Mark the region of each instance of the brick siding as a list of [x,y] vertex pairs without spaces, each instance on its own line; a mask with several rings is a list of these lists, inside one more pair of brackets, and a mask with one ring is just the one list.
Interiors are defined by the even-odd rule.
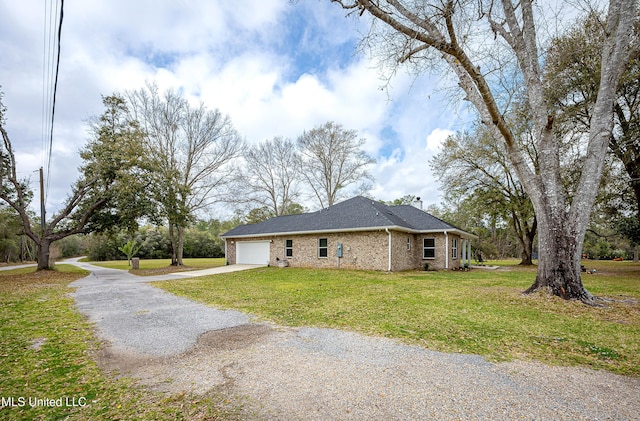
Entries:
[[[226,259],[228,264],[236,264],[236,242],[247,241],[260,241],[271,240],[270,247],[270,265],[275,266],[279,263],[276,259],[287,260],[290,267],[340,268],[388,271],[388,247],[389,235],[383,230],[374,231],[341,233],[238,238],[226,238]],[[426,234],[413,234],[391,230],[392,254],[392,260],[391,271],[422,269],[425,263],[429,263],[430,269],[445,269],[445,237],[444,233]],[[460,268],[460,256],[462,243],[458,235],[449,234],[449,269]],[[423,238],[435,238],[435,259],[423,259]],[[322,237],[327,239],[327,257],[319,257],[319,241]],[[285,257],[285,246],[286,240],[293,240],[293,257]],[[452,246],[454,238],[458,239],[458,254],[456,259],[452,258]],[[337,258],[337,250],[338,244],[343,244],[343,258]],[[407,240],[412,246],[407,251]]]

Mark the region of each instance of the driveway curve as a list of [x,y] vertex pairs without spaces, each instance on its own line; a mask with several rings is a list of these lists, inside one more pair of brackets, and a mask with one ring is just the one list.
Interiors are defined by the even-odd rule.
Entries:
[[69,285],[77,289],[74,295],[78,309],[97,325],[102,338],[110,342],[116,349],[126,349],[154,356],[165,356],[183,352],[195,345],[199,337],[205,332],[233,327],[249,323],[249,316],[237,311],[218,310],[171,294],[150,285],[149,282],[198,276],[248,269],[255,267],[250,265],[228,266],[185,273],[178,273],[147,277],[136,276],[122,270],[105,268],[81,262],[75,260],[66,261],[89,271],[92,274]]
[[[241,312],[215,309],[165,292],[150,285],[154,280],[186,278],[193,275],[185,273],[150,278],[133,276],[124,271],[100,268],[83,263],[73,263],[92,272],[90,276],[73,283],[77,307],[96,324],[98,335],[112,344],[103,354],[107,364],[139,379],[141,383],[158,390],[201,393],[212,390],[247,397],[246,419],[304,420],[371,419],[426,420],[430,419],[501,420],[523,419],[536,420],[639,420],[640,408],[640,379],[581,368],[553,367],[538,363],[516,362],[494,364],[474,355],[440,353],[388,339],[329,329],[284,327],[252,322],[251,317]],[[242,269],[231,266],[221,270]]]

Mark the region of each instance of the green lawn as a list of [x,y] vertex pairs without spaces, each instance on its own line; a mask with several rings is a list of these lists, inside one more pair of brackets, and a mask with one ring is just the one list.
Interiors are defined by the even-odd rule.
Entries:
[[[132,270],[131,273],[139,275],[153,275],[162,272],[170,272],[192,270],[211,268],[225,265],[225,258],[183,258],[184,267],[170,267],[171,259],[148,259],[140,260],[140,268],[137,270]],[[129,270],[131,269],[127,260],[113,260],[115,261],[91,262],[92,264],[103,267],[116,269]]]
[[494,361],[516,359],[535,360],[558,365],[579,365],[640,377],[640,265],[627,262],[586,262],[587,267],[597,269],[596,275],[583,275],[584,283],[592,293],[620,300],[598,308],[543,295],[524,296],[520,293],[531,285],[535,277],[535,269],[514,266],[497,270],[476,270],[469,272],[422,272],[384,273],[363,271],[265,268],[186,280],[172,281],[155,284],[171,292],[223,308],[239,309],[282,325],[330,327],[395,338],[439,351],[480,354]]
[[[489,266],[518,266],[521,260],[519,259],[515,259],[511,258],[513,259],[490,260],[486,260],[480,263],[477,262],[473,260],[471,262],[472,265]],[[537,260],[533,260],[534,265],[537,264]]]
[[[170,395],[152,392],[136,386],[131,379],[117,379],[100,371],[93,357],[98,354],[99,344],[93,333],[93,327],[76,311],[68,284],[74,280],[86,276],[86,272],[69,265],[56,265],[57,271],[34,272],[34,268],[0,272],[0,395],[7,405],[12,397],[14,407],[0,407],[0,420],[43,420],[68,419],[72,420],[185,419],[238,419],[239,409],[219,395],[194,396],[186,394]],[[53,399],[54,406],[30,406],[30,399]],[[63,407],[55,406],[60,398],[64,398]]]

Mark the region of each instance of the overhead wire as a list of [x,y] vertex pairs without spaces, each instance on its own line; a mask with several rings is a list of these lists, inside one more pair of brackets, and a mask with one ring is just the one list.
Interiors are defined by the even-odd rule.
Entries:
[[57,51],[55,75],[52,102],[51,125],[49,147],[49,153],[47,169],[47,187],[46,191],[48,196],[51,177],[50,175],[52,150],[54,121],[55,117],[56,99],[58,79],[60,59],[62,26],[64,13],[64,0],[60,0],[60,8],[58,29],[57,38]]
[[44,10],[44,25],[43,48],[43,73],[42,120],[42,160],[41,167],[46,168],[48,160],[49,152],[48,148],[49,142],[48,142],[50,130],[51,96],[52,92],[51,88],[52,80],[53,52],[54,46],[53,39],[54,17],[57,13],[54,14],[54,0],[43,2]]
[[51,95],[53,52],[53,32],[54,4],[55,0],[52,0],[43,2],[44,10],[44,25],[43,48],[43,78],[42,82],[43,86],[42,103],[42,157],[41,168],[45,169],[47,165],[49,153],[49,142],[51,106]]
[[[43,166],[46,176],[45,203],[48,196],[51,179],[51,170],[53,143],[53,137],[58,79],[60,58],[61,35],[63,19],[64,1],[50,0],[48,7],[45,1],[44,8],[44,26],[43,49],[43,93],[42,116],[42,154]],[[57,27],[57,40],[55,36],[56,18],[59,16]]]
[[45,112],[46,106],[46,92],[48,91],[46,86],[47,54],[47,12],[46,14],[47,6],[45,1],[44,5],[43,22],[43,47],[42,76],[42,91],[41,124],[41,142],[42,158],[42,162],[44,165],[45,147],[45,142],[44,142],[46,130],[45,126],[46,116]]
[[49,74],[50,52],[51,28],[49,15],[50,16],[54,15],[47,10],[52,8],[53,2],[49,3],[45,1],[43,4],[43,43],[42,78],[42,98],[41,121],[41,149],[42,153],[41,160],[41,166],[44,167],[47,161],[47,142],[46,142],[48,130],[49,112],[50,108],[49,103],[49,95],[50,91],[48,83],[50,79]]

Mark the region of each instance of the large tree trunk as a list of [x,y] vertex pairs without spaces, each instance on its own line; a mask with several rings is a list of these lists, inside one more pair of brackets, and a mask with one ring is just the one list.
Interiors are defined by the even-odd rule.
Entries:
[[183,227],[178,227],[177,249],[176,252],[176,265],[179,266],[183,266],[183,258],[184,244],[184,240],[185,228]]
[[530,228],[526,222],[527,221],[522,222],[518,219],[516,214],[514,212],[512,219],[514,228],[521,247],[521,262],[518,264],[524,266],[529,266],[533,265],[532,259],[533,249],[533,244],[537,231],[537,220],[535,217]]
[[169,226],[169,232],[171,248],[171,266],[182,266],[183,264],[184,235],[184,228],[170,223]]
[[521,244],[522,248],[521,255],[521,261],[518,265],[525,266],[529,266],[533,265],[532,258],[533,242],[527,238],[522,240]]
[[525,293],[530,293],[541,290],[546,291],[563,298],[579,300],[588,304],[593,304],[594,296],[587,291],[582,283],[580,270],[581,248],[580,233],[576,232],[567,222],[567,218],[551,221],[551,227],[541,225],[538,235],[538,251],[539,255],[537,276],[535,282]]
[[[553,119],[548,117],[548,123],[541,132],[539,147],[539,174],[534,174],[520,166],[519,175],[530,193],[535,212],[538,231],[538,270],[535,282],[525,293],[543,290],[568,300],[578,300],[592,305],[594,298],[584,287],[580,275],[580,262],[584,237],[589,220],[589,215],[601,175],[602,165],[584,166],[581,182],[570,207],[561,181],[559,152],[552,125]],[[600,135],[600,152],[605,153]],[[594,139],[591,146],[597,143]]]
[[50,269],[49,259],[50,255],[50,249],[51,241],[45,238],[41,238],[37,246],[37,270],[45,270]]
[[[574,210],[568,210],[565,206],[566,200],[562,191],[562,187],[558,179],[558,171],[543,169],[544,175],[528,181],[533,189],[537,194],[532,197],[535,210],[538,229],[538,269],[535,283],[524,293],[530,293],[541,290],[546,291],[568,300],[579,300],[588,304],[594,304],[594,296],[586,290],[581,279],[580,263],[584,238],[589,219],[583,215],[577,215]],[[582,203],[583,198],[575,198],[574,205],[578,202]],[[599,180],[599,173],[593,176]]]
[[177,245],[174,226],[170,221],[169,223],[169,235],[171,250],[171,266],[177,266]]

